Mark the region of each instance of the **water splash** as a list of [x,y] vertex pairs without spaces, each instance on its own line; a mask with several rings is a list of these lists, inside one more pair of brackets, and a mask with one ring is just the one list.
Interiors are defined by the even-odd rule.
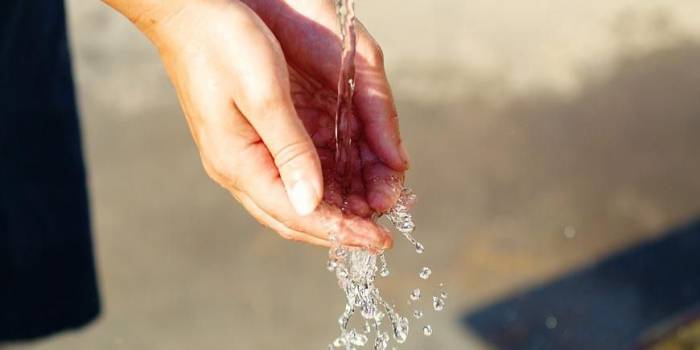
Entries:
[[[381,252],[377,253],[362,249],[344,247],[340,243],[336,232],[331,231],[331,241],[330,258],[327,268],[335,273],[340,287],[345,292],[346,306],[338,321],[341,334],[329,345],[329,349],[342,348],[350,350],[370,344],[370,336],[374,337],[373,346],[375,350],[386,350],[393,343],[402,344],[407,340],[409,331],[409,320],[402,316],[383,298],[375,284],[376,276],[387,277],[390,273],[385,255]],[[335,123],[335,168],[338,182],[343,186],[351,183],[353,141],[350,130],[353,120],[353,97],[355,86],[355,65],[354,61],[356,40],[354,5],[353,0],[335,0],[340,25],[343,48],[338,83],[338,99]],[[409,188],[402,188],[397,204],[386,215],[389,221],[412,245],[418,254],[424,253],[425,247],[412,236],[415,226],[409,207],[415,202],[415,196]],[[359,322],[363,327],[359,330],[351,325],[352,321],[359,313]]]
[[388,277],[390,273],[384,252],[379,255],[379,258],[381,265],[379,272],[380,276],[384,277]]
[[[361,335],[368,337],[374,335],[374,350],[386,350],[393,340],[400,345],[407,340],[410,327],[408,319],[400,315],[382,296],[375,283],[377,274],[382,277],[381,270],[386,268],[386,257],[382,254],[375,254],[365,249],[354,249],[341,246],[336,246],[330,250],[330,261],[328,267],[332,266],[338,280],[339,285],[345,293],[347,303],[344,311],[338,320],[341,333],[331,344],[335,348],[345,348],[349,350],[359,346],[365,338],[357,338]],[[351,327],[351,321],[358,312],[366,327],[361,331]],[[412,216],[401,213],[403,220],[412,220]],[[412,192],[405,190],[403,196],[412,196]],[[398,215],[395,207],[388,215]],[[388,322],[384,323],[385,318],[388,318]],[[421,293],[418,289],[418,298]],[[415,227],[412,222],[411,226]]]
[[411,213],[410,212],[410,207],[416,202],[416,195],[408,188],[404,188],[396,204],[389,212],[386,216],[390,222],[414,247],[418,254],[422,254],[425,249],[422,243],[418,242],[413,236],[412,234],[415,229],[415,224]]

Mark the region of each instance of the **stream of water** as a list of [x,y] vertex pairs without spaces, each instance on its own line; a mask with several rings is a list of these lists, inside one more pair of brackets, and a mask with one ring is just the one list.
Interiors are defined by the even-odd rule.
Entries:
[[[335,234],[331,233],[332,246],[329,255],[328,269],[336,274],[338,282],[346,297],[346,306],[338,321],[341,334],[328,347],[329,349],[340,348],[351,350],[371,345],[376,350],[385,350],[391,345],[403,344],[407,340],[409,332],[409,319],[399,314],[394,305],[386,301],[375,284],[376,277],[388,277],[390,273],[384,252],[374,253],[364,249],[352,249],[341,245]],[[343,47],[338,85],[338,99],[335,124],[336,172],[341,185],[350,183],[353,167],[351,154],[353,145],[350,129],[355,117],[353,113],[353,97],[355,86],[355,66],[356,44],[354,0],[336,0],[336,5]],[[385,215],[392,226],[406,238],[419,254],[424,253],[424,246],[413,237],[415,225],[409,209],[416,197],[409,188],[396,188],[402,193],[396,205]],[[439,296],[433,296],[432,301],[433,311],[443,311],[447,295],[443,291]],[[420,289],[416,288],[409,294],[410,302],[417,303],[422,295]],[[431,270],[427,267],[423,267],[418,275],[423,280],[430,278]],[[433,330],[429,324],[424,324],[423,329],[424,336],[432,336]],[[415,309],[412,316],[417,320],[423,317],[422,311]]]

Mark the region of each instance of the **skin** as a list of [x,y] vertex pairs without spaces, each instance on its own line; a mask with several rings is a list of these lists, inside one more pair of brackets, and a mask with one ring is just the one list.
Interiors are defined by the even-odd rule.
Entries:
[[104,0],[131,20],[158,49],[165,67],[174,86],[207,174],[228,191],[261,223],[279,233],[283,238],[329,247],[329,234],[332,230],[343,244],[379,250],[390,248],[392,241],[390,234],[371,220],[378,213],[386,212],[396,202],[409,160],[401,144],[396,110],[384,69],[381,49],[363,26],[357,23],[356,94],[353,100],[354,109],[351,181],[345,184],[334,172],[334,120],[337,97],[336,93],[341,53],[339,26],[333,2],[325,0]]

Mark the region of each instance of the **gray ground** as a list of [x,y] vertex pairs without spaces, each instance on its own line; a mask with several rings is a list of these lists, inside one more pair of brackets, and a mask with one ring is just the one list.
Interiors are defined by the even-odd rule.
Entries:
[[[417,257],[402,240],[388,256],[394,272],[382,289],[403,308],[409,290],[417,285],[427,289],[444,280],[450,294],[446,313],[428,316],[436,331],[430,339],[414,333],[405,349],[479,349],[488,347],[456,321],[462,314],[539,282],[546,280],[657,235],[700,214],[700,68],[700,3],[694,0],[658,1],[589,0],[518,2],[447,0],[426,1],[374,0],[360,2],[358,14],[383,45],[401,116],[403,133],[414,162],[408,180],[421,198],[416,211],[419,238],[427,245],[426,255]],[[323,349],[336,331],[343,300],[332,275],[324,269],[326,251],[285,242],[252,221],[232,199],[205,176],[170,87],[153,48],[124,20],[97,1],[70,0],[72,37],[89,167],[101,285],[106,309],[100,320],[87,329],[28,345],[33,349]],[[434,268],[430,283],[420,282],[416,273],[423,264]]]

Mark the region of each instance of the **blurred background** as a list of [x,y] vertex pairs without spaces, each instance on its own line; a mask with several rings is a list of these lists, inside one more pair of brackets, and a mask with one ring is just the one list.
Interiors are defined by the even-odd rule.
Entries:
[[[449,0],[430,1],[358,0],[358,16],[383,46],[400,114],[403,135],[413,161],[408,181],[418,195],[416,236],[427,246],[420,257],[401,239],[388,256],[393,275],[380,286],[405,315],[413,310],[405,304],[410,290],[421,286],[425,294],[438,292],[437,284],[443,281],[449,294],[446,311],[412,322],[414,330],[403,349],[622,349],[627,348],[700,349],[696,303],[700,301],[700,150],[700,2],[693,0],[589,0],[509,2]],[[255,223],[230,196],[205,176],[171,87],[152,46],[124,19],[98,1],[68,0],[71,35],[90,178],[96,244],[104,311],[99,321],[85,329],[27,345],[32,349],[324,349],[338,331],[336,321],[345,302],[326,266],[326,250],[288,243]],[[422,265],[434,269],[429,283],[417,278]],[[433,337],[424,337],[417,329],[425,323],[433,324]]]

